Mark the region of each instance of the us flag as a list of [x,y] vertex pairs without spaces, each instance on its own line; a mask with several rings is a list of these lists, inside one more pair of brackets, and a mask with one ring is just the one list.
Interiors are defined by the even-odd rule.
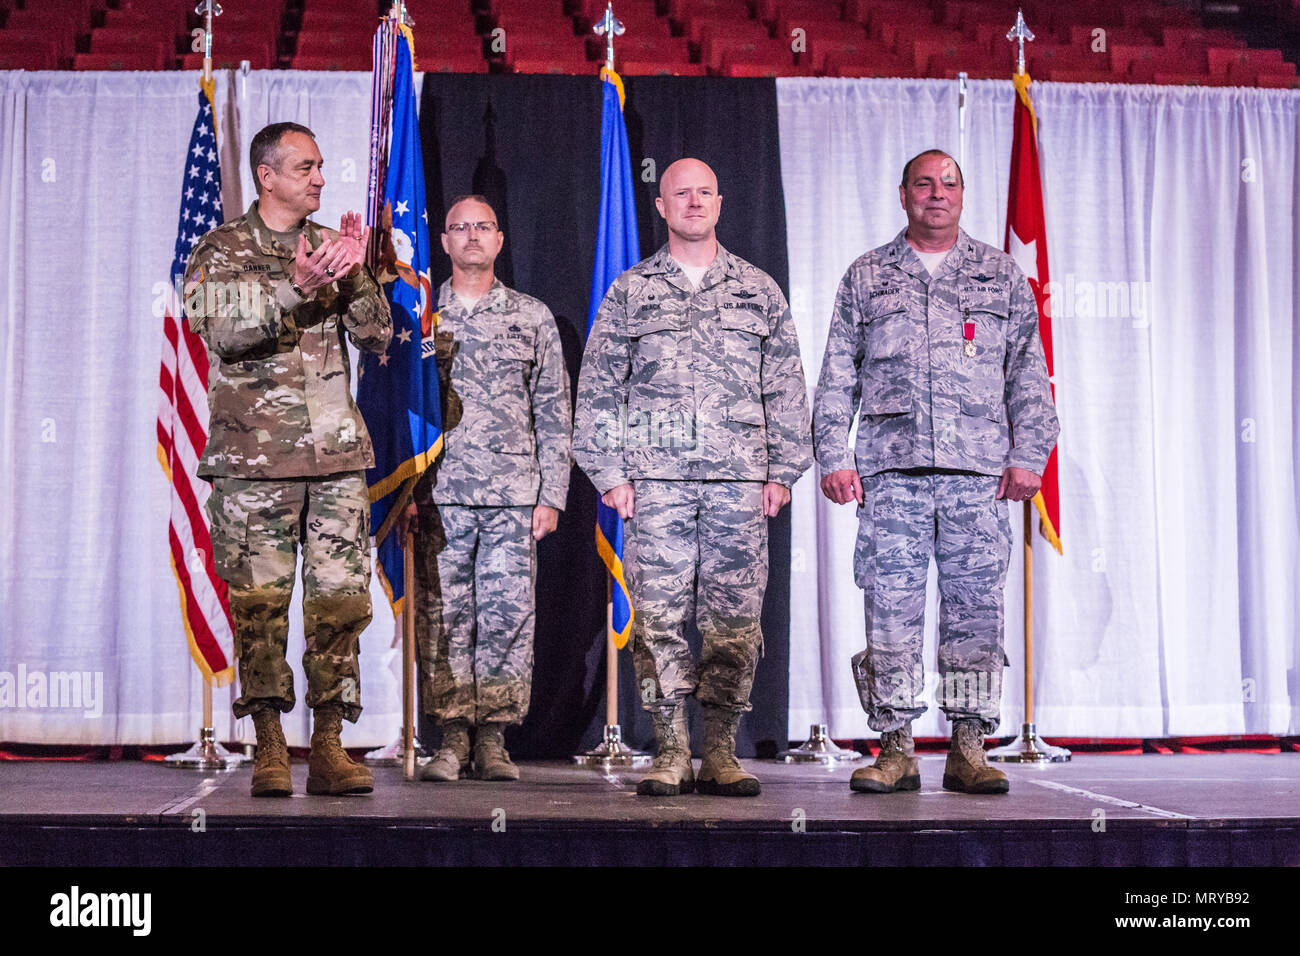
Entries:
[[219,687],[229,683],[234,675],[225,649],[233,645],[233,631],[225,583],[215,572],[210,532],[204,507],[211,487],[196,475],[199,458],[206,444],[209,415],[207,402],[208,358],[204,342],[190,330],[182,312],[181,288],[186,264],[194,246],[203,235],[223,222],[212,85],[206,82],[198,95],[198,108],[185,161],[178,228],[164,310],[160,384],[162,393],[157,422],[158,457],[170,486],[169,551],[180,597],[181,613],[191,654],[204,677]]

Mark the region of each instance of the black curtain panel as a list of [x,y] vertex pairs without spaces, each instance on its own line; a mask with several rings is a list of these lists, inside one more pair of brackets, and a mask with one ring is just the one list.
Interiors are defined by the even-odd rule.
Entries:
[[[556,316],[572,386],[575,390],[585,334],[599,207],[601,88],[596,76],[457,75],[426,73],[421,98],[421,127],[435,287],[451,274],[438,238],[450,202],[460,194],[481,193],[496,209],[506,240],[496,271],[504,283],[543,300]],[[723,200],[718,236],[724,247],[768,272],[788,294],[785,212],[780,170],[775,83],[770,79],[627,77],[625,107],[643,258],[667,241],[666,227],[654,207],[660,173],[683,155],[702,159],[716,171]],[[567,506],[557,531],[538,545],[537,624],[531,707],[525,723],[507,736],[512,754],[522,758],[564,758],[597,745],[604,723],[606,576],[594,545],[596,494],[586,476],[574,467]],[[763,614],[765,646],[752,695],[753,710],[741,724],[741,754],[769,754],[786,743],[788,707],[790,527],[788,508],[770,523],[769,580]],[[641,706],[629,652],[618,653],[621,721],[626,742],[653,752],[653,732]],[[424,743],[436,743],[436,730],[422,725]],[[698,652],[700,637],[692,627],[690,637]]]

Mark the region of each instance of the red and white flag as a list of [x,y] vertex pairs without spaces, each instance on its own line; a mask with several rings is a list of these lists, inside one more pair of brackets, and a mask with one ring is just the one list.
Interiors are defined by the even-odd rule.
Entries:
[[[1054,400],[1054,367],[1049,297],[1049,278],[1047,246],[1035,116],[1029,92],[1030,78],[1027,73],[1013,76],[1016,92],[1006,233],[1003,250],[1010,253],[1028,278],[1037,302],[1039,325]],[[1043,473],[1041,489],[1033,499],[1040,516],[1040,533],[1061,553],[1057,450],[1053,448]]]
[[207,482],[196,476],[199,459],[207,442],[209,414],[207,402],[208,358],[204,342],[189,329],[184,315],[180,288],[190,252],[201,237],[222,222],[221,184],[211,82],[207,82],[198,94],[198,109],[185,162],[177,236],[169,286],[164,301],[164,339],[160,373],[161,399],[157,423],[158,457],[170,486],[169,550],[179,592],[182,617],[191,653],[202,674],[216,686],[227,685],[234,677],[227,648],[233,648],[233,630],[225,582],[216,574],[209,526],[204,505],[211,490]]

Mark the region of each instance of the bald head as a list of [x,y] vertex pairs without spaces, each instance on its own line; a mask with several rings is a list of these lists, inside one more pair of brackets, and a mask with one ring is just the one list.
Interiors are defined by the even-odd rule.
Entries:
[[715,242],[714,232],[720,213],[721,197],[718,191],[717,177],[708,165],[695,158],[683,158],[671,164],[660,177],[660,194],[656,201],[656,208],[667,223],[670,235],[670,243],[711,244]]
[[685,183],[709,184],[716,195],[718,185],[716,176],[711,168],[702,161],[692,158],[683,158],[672,163],[664,172],[660,180],[660,197],[666,196],[676,180],[680,179]]

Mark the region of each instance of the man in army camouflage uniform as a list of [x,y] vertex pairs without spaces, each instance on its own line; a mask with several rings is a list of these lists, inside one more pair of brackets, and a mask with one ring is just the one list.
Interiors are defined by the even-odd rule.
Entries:
[[442,727],[442,746],[421,772],[422,780],[455,781],[470,765],[470,726],[475,728],[473,764],[480,780],[516,780],[520,775],[504,747],[504,727],[522,722],[530,701],[535,616],[536,542],[554,530],[566,502],[571,458],[570,386],[555,318],[542,302],[505,286],[494,276],[494,263],[505,242],[494,211],[480,195],[455,199],[447,214],[442,243],[452,262],[452,276],[440,287],[434,336],[444,403],[444,455],[419,483],[405,519],[416,528],[417,630],[423,669],[423,704]]
[[[883,733],[876,763],[852,774],[851,789],[875,794],[920,788],[910,722],[921,713],[923,625],[928,567],[932,554],[937,561],[940,596],[938,703],[955,726],[943,778],[944,789],[974,793],[1007,793],[1008,779],[984,760],[983,739],[998,727],[1003,656],[1003,597],[1011,542],[1007,500],[1032,499],[1058,433],[1032,289],[1011,256],[971,238],[958,227],[965,183],[952,157],[932,149],[905,165],[899,196],[909,224],[893,241],[856,259],[840,283],[814,405],[814,441],[824,495],[836,503],[858,502],[860,516],[853,571],[865,595],[867,648],[853,659],[855,680],[871,727]],[[855,451],[847,449],[854,416],[859,416]]]
[[197,472],[214,486],[208,502],[216,569],[228,585],[242,693],[232,706],[235,716],[253,715],[258,743],[252,783],[253,796],[287,796],[292,792],[288,753],[278,716],[295,705],[292,673],[284,657],[298,546],[303,552],[306,702],[315,712],[306,792],[313,794],[370,793],[373,774],[348,758],[340,743],[341,722],[360,716],[359,636],[371,619],[369,513],[365,469],[375,463],[368,431],[349,391],[349,362],[345,334],[362,350],[384,351],[393,332],[389,309],[363,262],[368,232],[357,213],[346,213],[337,234],[306,219],[320,204],[323,161],[310,130],[297,124],[279,122],[256,134],[249,150],[259,195],[244,216],[210,231],[194,248],[186,270],[185,304],[190,328],[205,341],[209,354],[210,437]]
[[[617,278],[601,304],[586,345],[579,386],[574,455],[606,502],[626,520],[624,564],[635,614],[633,655],[644,703],[653,719],[660,752],[637,793],[664,796],[691,792],[738,796],[758,795],[760,783],[735,760],[735,734],[740,716],[746,709],[762,642],[760,615],[767,578],[767,523],[790,499],[790,487],[811,462],[806,392],[795,328],[784,295],[768,275],[721,247],[715,236],[721,201],[714,172],[697,159],[682,159],[664,171],[656,204],[670,231],[667,245]],[[698,781],[693,772],[684,703],[691,694],[702,704],[706,740]],[[692,614],[704,638],[701,659],[694,661],[683,631]]]

